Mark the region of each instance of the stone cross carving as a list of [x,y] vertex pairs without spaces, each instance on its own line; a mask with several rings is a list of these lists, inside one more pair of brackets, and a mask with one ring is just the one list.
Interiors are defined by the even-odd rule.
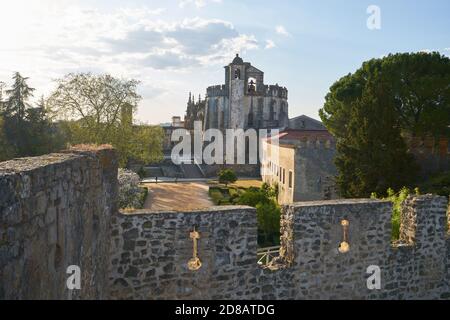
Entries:
[[350,248],[348,240],[348,233],[349,221],[347,220],[343,220],[342,219],[341,224],[343,228],[343,243],[342,241],[338,249],[340,253],[344,253],[348,252]]
[[197,242],[199,238],[200,240],[200,233],[196,231],[194,226],[194,230],[190,233],[190,237],[193,241],[193,256],[188,262],[188,266],[189,270],[195,271],[200,269],[202,265],[201,261],[198,257],[198,244]]

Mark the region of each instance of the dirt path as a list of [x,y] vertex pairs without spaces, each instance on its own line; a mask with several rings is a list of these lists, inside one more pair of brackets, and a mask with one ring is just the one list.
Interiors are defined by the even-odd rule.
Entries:
[[192,182],[188,183],[174,183],[144,184],[149,190],[149,195],[147,198],[144,208],[156,211],[182,211],[198,209],[202,209],[214,206],[213,202],[209,198],[208,192],[209,188],[206,183],[198,182]]

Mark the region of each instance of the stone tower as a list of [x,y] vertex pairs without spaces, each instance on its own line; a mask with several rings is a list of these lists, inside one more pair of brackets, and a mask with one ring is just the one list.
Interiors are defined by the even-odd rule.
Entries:
[[249,62],[244,62],[242,58],[237,54],[233,61],[227,66],[225,66],[225,84],[221,85],[207,87],[206,103],[204,121],[204,129],[217,128],[222,130],[229,129],[247,129],[251,128],[260,129],[272,129],[276,128],[283,129],[289,126],[288,111],[288,90],[284,87],[277,85],[264,85],[264,72],[251,65]]

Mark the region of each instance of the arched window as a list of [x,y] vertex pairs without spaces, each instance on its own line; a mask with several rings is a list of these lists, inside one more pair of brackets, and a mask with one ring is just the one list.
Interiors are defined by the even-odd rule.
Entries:
[[256,88],[257,82],[255,78],[249,77],[248,82],[248,91],[249,93],[256,92]]
[[236,68],[238,69],[235,69],[234,76],[235,79],[241,79],[241,76],[240,69]]

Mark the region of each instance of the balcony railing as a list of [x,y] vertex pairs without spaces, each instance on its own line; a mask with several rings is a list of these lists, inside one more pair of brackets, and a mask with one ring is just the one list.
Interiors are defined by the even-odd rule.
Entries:
[[257,252],[258,264],[268,266],[273,259],[279,256],[280,246],[275,246],[273,247],[269,247],[258,249]]

